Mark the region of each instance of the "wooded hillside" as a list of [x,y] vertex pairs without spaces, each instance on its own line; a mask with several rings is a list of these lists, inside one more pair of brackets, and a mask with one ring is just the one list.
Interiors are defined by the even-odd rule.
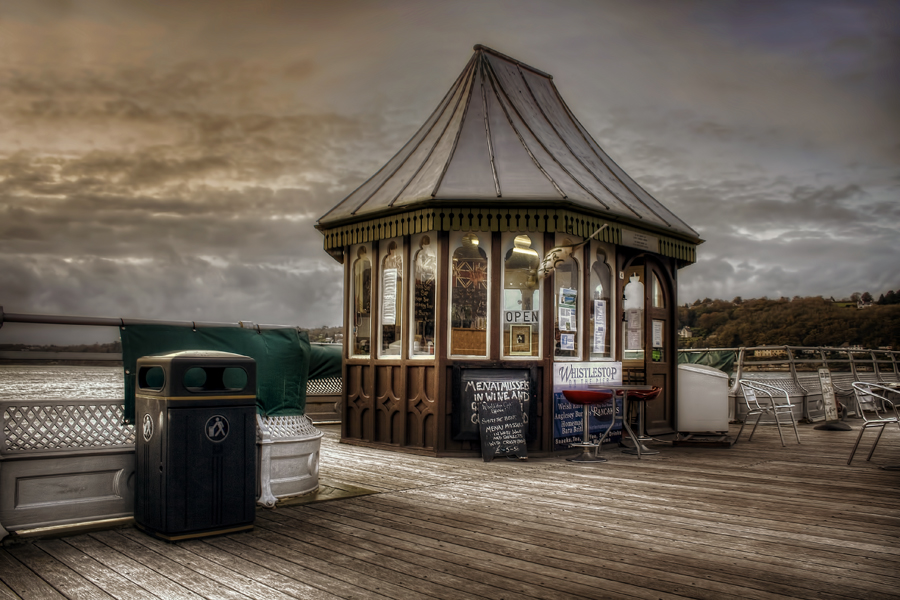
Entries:
[[679,339],[679,346],[685,348],[758,346],[769,345],[825,346],[837,347],[846,344],[872,348],[889,346],[900,350],[900,304],[873,305],[860,309],[817,297],[795,298],[791,300],[786,298],[776,300],[762,299],[706,300],[679,307],[679,329],[689,326],[694,337]]

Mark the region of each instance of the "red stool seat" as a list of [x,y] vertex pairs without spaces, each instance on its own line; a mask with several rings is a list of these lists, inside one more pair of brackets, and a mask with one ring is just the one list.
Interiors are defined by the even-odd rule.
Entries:
[[599,404],[608,402],[613,399],[613,394],[612,390],[564,390],[563,393],[567,400],[572,404],[587,405]]
[[629,392],[629,399],[639,401],[650,401],[656,399],[659,395],[661,391],[661,387],[653,386],[652,390],[646,391],[641,391],[635,390]]

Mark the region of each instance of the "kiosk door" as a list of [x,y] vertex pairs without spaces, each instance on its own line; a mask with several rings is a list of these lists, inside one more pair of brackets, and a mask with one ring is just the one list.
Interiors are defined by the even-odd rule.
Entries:
[[653,435],[666,433],[674,431],[675,423],[674,407],[675,389],[675,379],[674,374],[677,364],[675,306],[672,279],[667,270],[655,261],[647,259],[645,263],[645,351],[644,355],[646,379],[646,384],[661,387],[662,392],[657,400],[647,403],[645,417],[645,426],[649,434]]

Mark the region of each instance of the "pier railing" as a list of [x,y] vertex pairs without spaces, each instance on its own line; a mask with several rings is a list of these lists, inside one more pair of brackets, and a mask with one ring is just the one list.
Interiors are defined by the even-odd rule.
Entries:
[[[55,398],[43,399],[0,399],[0,540],[9,532],[131,516],[134,504],[135,448],[134,426],[124,423],[123,399]],[[318,485],[318,445],[321,434],[313,426],[310,417],[322,422],[340,420],[341,377],[308,381],[306,415],[292,418],[268,417],[258,419],[260,501],[270,506],[280,497],[313,491]],[[4,322],[58,325],[78,325],[122,328],[134,324],[152,324],[189,327],[238,327],[256,329],[284,328],[280,325],[260,325],[247,322],[229,323],[185,321],[155,321],[113,318],[5,313],[0,306],[0,328]],[[0,359],[20,361],[84,361],[121,364],[122,354],[17,352],[0,354]]]
[[852,414],[852,383],[856,381],[893,383],[900,382],[900,352],[886,349],[871,349],[791,346],[759,346],[755,347],[687,349],[679,350],[680,362],[704,362],[704,354],[721,362],[725,353],[734,353],[733,369],[730,373],[729,406],[731,419],[742,421],[746,412],[742,391],[738,383],[740,379],[760,380],[778,386],[787,391],[793,404],[797,405],[797,419],[809,422],[824,421],[824,407],[818,370],[825,367],[829,370],[836,398]]

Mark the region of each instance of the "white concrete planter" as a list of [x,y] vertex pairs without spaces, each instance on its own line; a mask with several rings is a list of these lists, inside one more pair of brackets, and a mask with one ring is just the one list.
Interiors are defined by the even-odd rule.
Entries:
[[260,486],[258,504],[270,507],[274,505],[278,499],[315,492],[318,488],[319,454],[321,440],[323,433],[314,427],[310,419],[306,415],[283,417],[262,417],[257,415],[257,435],[259,466],[259,482]]
[[55,526],[87,521],[127,517],[132,514],[134,501],[134,428],[123,424],[122,401],[105,399],[54,399],[50,400],[0,400],[0,540],[10,531]]

